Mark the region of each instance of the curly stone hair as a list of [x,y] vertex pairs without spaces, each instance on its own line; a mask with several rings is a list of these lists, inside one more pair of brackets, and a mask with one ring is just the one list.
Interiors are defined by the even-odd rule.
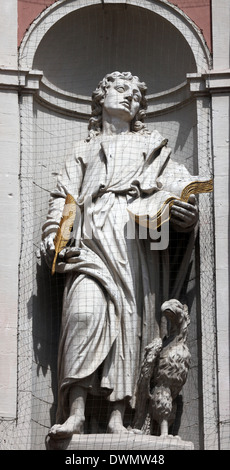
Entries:
[[103,106],[101,102],[104,98],[106,96],[107,90],[110,86],[112,82],[114,82],[116,78],[121,78],[125,80],[135,81],[141,93],[142,97],[140,103],[140,108],[138,112],[131,123],[131,132],[147,133],[148,131],[143,121],[146,115],[147,106],[147,102],[146,95],[147,87],[145,83],[140,81],[138,77],[133,75],[129,72],[120,72],[116,71],[108,74],[99,82],[98,86],[92,95],[92,112],[88,127],[89,133],[88,140],[100,134],[102,130],[102,112]]

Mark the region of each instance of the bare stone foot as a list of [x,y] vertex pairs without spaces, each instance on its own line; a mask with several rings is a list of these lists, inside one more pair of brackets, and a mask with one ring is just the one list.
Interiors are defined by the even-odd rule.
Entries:
[[121,418],[119,414],[113,413],[108,424],[107,431],[107,433],[114,434],[118,434],[122,433],[125,434],[129,433],[133,433],[132,429],[128,429],[123,426],[123,423]]
[[84,417],[81,417],[74,415],[68,418],[63,424],[55,424],[50,430],[48,434],[51,437],[55,439],[64,439],[69,438],[74,434],[82,434],[84,431],[84,421],[85,421]]
[[141,430],[136,428],[132,428],[132,433],[142,435],[144,434],[144,431]]
[[107,433],[113,434],[117,434],[124,433],[122,434],[126,433],[125,434],[132,432],[132,431],[127,429],[122,425],[113,425],[109,424],[107,428]]

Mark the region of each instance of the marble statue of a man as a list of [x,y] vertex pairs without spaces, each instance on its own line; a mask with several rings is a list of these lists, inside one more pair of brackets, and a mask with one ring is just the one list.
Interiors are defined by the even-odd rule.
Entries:
[[137,223],[135,235],[130,237],[126,234],[130,216],[127,208],[130,201],[152,195],[161,190],[162,184],[158,182],[162,176],[176,179],[188,175],[186,168],[171,160],[167,142],[157,131],[149,132],[143,122],[147,106],[145,84],[128,72],[123,73],[116,72],[106,75],[93,94],[92,116],[89,125],[89,138],[75,145],[73,154],[66,162],[65,167],[59,176],[56,189],[51,195],[48,217],[43,227],[43,248],[47,263],[51,263],[54,256],[54,238],[58,228],[67,193],[74,197],[81,212],[75,238],[59,255],[56,265],[56,271],[66,273],[58,363],[59,384],[57,422],[48,433],[54,438],[66,438],[75,433],[84,433],[84,427],[87,395],[102,396],[110,403],[111,410],[107,425],[107,432],[112,433],[128,432],[123,422],[124,413],[127,406],[135,408],[135,391],[141,362],[145,346],[160,335],[160,307],[163,301],[178,295],[186,269],[185,258],[188,259],[188,248],[191,244],[191,235],[197,222],[197,209],[193,195],[187,204],[178,200],[172,207],[170,223],[169,246],[163,250],[151,249],[149,235],[144,239],[140,238]]

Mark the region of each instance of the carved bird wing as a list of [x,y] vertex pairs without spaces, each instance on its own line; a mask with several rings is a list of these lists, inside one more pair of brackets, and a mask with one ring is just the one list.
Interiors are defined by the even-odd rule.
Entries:
[[145,351],[144,358],[142,363],[139,377],[137,385],[136,399],[136,403],[135,410],[136,408],[135,419],[135,428],[141,429],[143,423],[146,415],[146,408],[148,404],[148,400],[150,392],[150,382],[157,359],[162,349],[162,342],[161,338],[155,338],[151,343],[146,346]]

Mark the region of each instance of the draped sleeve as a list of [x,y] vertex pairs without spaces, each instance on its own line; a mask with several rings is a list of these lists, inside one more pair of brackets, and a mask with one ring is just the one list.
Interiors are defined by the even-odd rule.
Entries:
[[81,155],[81,149],[84,147],[80,141],[74,148],[72,155],[67,158],[64,167],[59,174],[57,178],[57,182],[55,190],[51,192],[50,196],[48,214],[45,222],[42,228],[42,239],[44,240],[49,234],[57,232],[61,218],[67,194],[71,194],[76,201],[80,193],[82,182],[84,177],[85,169],[87,164],[83,155]]

